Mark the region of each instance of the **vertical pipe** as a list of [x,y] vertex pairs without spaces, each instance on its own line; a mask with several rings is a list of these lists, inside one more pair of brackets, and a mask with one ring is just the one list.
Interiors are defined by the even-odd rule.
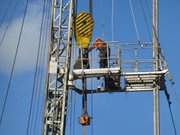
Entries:
[[158,57],[159,53],[158,55],[159,49],[159,40],[158,42],[159,36],[159,10],[158,12],[159,8],[159,0],[153,0],[153,7],[152,18],[153,16],[152,21],[152,35],[153,51],[153,61],[154,59],[153,64],[154,62],[153,66],[155,71],[157,71],[159,66],[158,59]]
[[153,107],[154,105],[153,110],[154,110],[153,113],[154,117],[153,115],[154,126],[154,130],[152,131],[154,131],[154,135],[160,135],[160,127],[159,112],[159,88],[156,86],[153,91]]
[[[158,42],[159,34],[159,30],[158,32],[159,26],[158,28],[159,22],[159,11],[158,13],[159,7],[159,0],[153,0],[152,7],[153,7],[152,14],[152,35],[153,51],[153,69],[154,71],[158,71],[159,63],[158,64],[159,48],[159,40]],[[157,84],[156,83],[155,81],[155,86],[153,90],[153,119],[154,127],[153,134],[156,135],[160,135],[160,128],[159,111],[159,88]]]
[[114,0],[112,0],[112,18],[111,19],[112,23],[111,21],[112,25],[111,23],[112,27],[111,30],[112,28],[112,41],[114,41]]
[[70,0],[69,11],[69,17],[68,28],[67,47],[67,52],[66,56],[65,69],[64,82],[63,95],[62,108],[61,121],[60,130],[61,128],[60,135],[65,135],[65,129],[66,121],[67,109],[68,87],[68,83],[70,68],[71,54],[72,40],[73,20],[73,12],[74,4],[74,0]]

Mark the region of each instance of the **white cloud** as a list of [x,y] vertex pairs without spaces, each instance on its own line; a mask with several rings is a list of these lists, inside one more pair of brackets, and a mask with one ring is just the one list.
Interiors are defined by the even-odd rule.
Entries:
[[[37,53],[39,38],[40,29],[42,12],[40,11],[42,11],[41,7],[37,6],[37,4],[31,4],[28,9],[28,11],[25,22],[23,31],[19,48],[18,53],[15,70],[17,71],[15,72],[20,72],[29,71],[33,69]],[[15,51],[17,45],[20,29],[22,22],[22,16],[14,19],[13,20],[7,32],[7,34],[3,44],[0,48],[0,72],[6,73],[10,71],[12,67],[12,62],[14,57]],[[5,28],[6,23],[2,28],[1,30],[5,29]]]

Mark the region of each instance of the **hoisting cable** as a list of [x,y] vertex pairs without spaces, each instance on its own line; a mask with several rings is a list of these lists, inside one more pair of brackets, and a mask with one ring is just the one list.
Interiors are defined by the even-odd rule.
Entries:
[[112,25],[111,23],[112,27],[111,30],[112,28],[112,41],[114,41],[114,0],[112,0],[112,13],[111,17],[112,17],[111,19],[112,23],[111,21]]
[[87,81],[85,77],[85,75],[82,79],[82,83],[83,87],[82,85],[83,91],[83,99],[82,103],[83,113],[85,113],[86,115],[87,111],[87,87],[86,83],[87,85]]
[[[149,25],[151,29],[151,24],[147,23],[150,22],[147,20],[151,20],[152,16],[151,18],[151,14],[150,11],[151,13],[150,7],[150,3],[149,5],[148,1],[145,0],[144,3],[144,5],[142,1],[143,0],[139,0],[140,4],[140,5],[142,8],[144,13],[142,14],[145,14],[147,22],[146,26],[147,25],[149,24]],[[148,30],[150,34],[149,33],[150,36],[150,40],[151,38],[151,30]],[[146,7],[145,9],[143,5],[147,6]],[[146,12],[145,11],[147,11],[147,15]],[[159,41],[158,39],[157,41]],[[146,9],[148,10],[145,10]],[[156,36],[156,38],[157,38],[157,37]]]
[[86,135],[87,131],[86,127],[84,127],[86,126],[82,127],[82,135]]
[[[75,33],[75,39],[77,43],[77,47],[79,48],[79,53],[78,60],[75,64],[74,68],[78,69],[82,69],[82,80],[81,78],[82,86],[82,113],[79,121],[82,126],[83,134],[84,135],[86,134],[86,127],[90,125],[90,118],[88,114],[87,105],[88,98],[87,93],[87,79],[83,71],[83,69],[89,69],[90,65],[89,64],[89,46],[91,41],[93,29],[94,23],[93,16],[92,18],[93,11],[92,9],[93,5],[92,0],[89,0],[88,3],[88,12],[80,12],[80,14],[75,17],[74,25]],[[77,10],[77,2],[76,5],[76,9],[74,10]]]
[[148,17],[145,11],[145,8],[144,8],[142,0],[139,0],[140,6],[142,10],[143,17],[145,22],[146,28],[147,26],[147,31],[149,38],[150,41],[151,39],[151,34],[150,29],[150,25],[148,21]]
[[174,135],[177,135],[177,131],[174,118],[172,111],[171,105],[172,103],[170,100],[170,96],[167,90],[167,88],[165,88],[164,92],[166,97],[169,109],[171,120],[173,125]]
[[87,127],[90,123],[90,118],[88,114],[87,105],[87,99],[88,101],[87,96],[87,80],[85,76],[83,74],[82,81],[82,96],[83,94],[82,99],[82,114],[80,118],[80,122],[83,127],[82,128],[82,135],[86,135],[86,125]]
[[[10,4],[12,4],[11,0],[9,0],[7,3],[7,5],[5,9],[5,11],[2,16],[2,19],[0,19],[0,29],[6,19],[7,15],[7,13],[8,13],[10,8]],[[17,3],[17,2],[16,1],[16,3]]]
[[7,100],[8,98],[11,85],[14,72],[14,70],[16,63],[17,56],[20,44],[23,31],[25,20],[27,13],[27,9],[29,4],[29,0],[27,0],[25,6],[25,10],[23,15],[22,24],[20,29],[19,38],[18,36],[18,41],[15,51],[16,49],[14,57],[11,71],[9,80],[8,81],[8,85],[6,90],[5,97],[3,104],[2,109],[0,116],[0,124],[1,126],[4,114],[7,104]]
[[[87,97],[88,99],[87,92],[87,79],[84,73],[82,71],[82,115],[80,117],[80,123],[83,127],[82,128],[82,134],[85,135],[86,135],[86,128],[89,124],[90,126],[90,118],[88,114],[87,105],[88,100]],[[82,48],[81,46],[81,68],[84,69],[89,68],[88,55],[88,48]],[[89,0],[88,2],[89,8],[89,12],[90,16],[88,15],[91,19],[92,17],[93,12],[92,9],[93,5],[92,0]],[[88,23],[90,22],[86,22],[86,24]],[[83,27],[85,26],[87,25],[83,25]],[[88,27],[86,29],[90,27],[88,25]],[[91,31],[91,26],[90,29]],[[91,25],[93,25],[92,23]]]
[[93,1],[91,0],[89,0],[89,12],[92,16],[93,14]]
[[[103,40],[104,38],[105,33],[104,32],[105,28],[104,30],[105,24],[104,18],[103,17],[100,25],[101,25],[101,29],[100,27],[101,31],[101,36]],[[103,1],[105,0],[99,0],[100,5],[99,6],[99,10],[102,11],[103,11]]]
[[73,120],[73,124],[72,131],[73,129],[72,133],[73,131],[72,135],[76,135],[75,134],[76,125],[75,127],[76,123],[76,119],[75,121],[76,115],[76,93],[74,91],[74,95],[73,106],[73,117],[72,122]]
[[[73,122],[72,121],[73,120],[73,104],[72,104],[73,103],[73,91],[72,90],[70,90],[70,101],[69,101],[70,103],[69,104],[71,104],[69,105],[69,109],[68,110],[69,110],[69,113],[70,115],[69,115],[69,135],[72,135],[72,126],[73,126]],[[70,109],[70,110],[69,109]]]
[[28,117],[26,132],[26,135],[32,135],[30,134],[31,132],[30,128],[32,113],[34,98],[35,94],[37,89],[36,90],[37,84],[38,74],[38,70],[39,66],[38,68],[39,63],[40,51],[42,39],[42,36],[43,32],[42,34],[43,28],[42,30],[43,26],[45,11],[45,6],[46,2],[45,1],[47,0],[43,0],[43,11],[41,21],[41,23],[39,37],[39,41],[38,45],[37,54],[35,66],[35,70],[33,82],[33,87],[30,103],[30,107]]
[[[83,72],[82,73],[82,115],[80,117],[80,123],[83,127],[82,128],[82,135],[86,135],[86,126],[90,124],[89,121],[90,123],[89,119],[90,121],[87,109],[87,81],[85,76]],[[83,48],[81,51],[81,58],[85,59],[84,58],[83,55],[85,50]],[[82,63],[81,68],[84,69],[84,65],[83,61],[85,60],[82,60]]]
[[136,19],[135,12],[134,11],[134,7],[132,1],[133,0],[129,0],[129,6],[132,19],[135,30],[136,34],[136,39],[137,37],[138,42],[140,42],[140,35],[137,24]]
[[[94,135],[94,124],[93,119],[94,117],[93,118],[94,114],[94,96],[93,98],[94,95],[92,90],[91,92],[91,135]],[[93,88],[94,80],[91,80],[91,91]],[[92,56],[91,57],[92,59]]]
[[[16,12],[11,13],[10,10],[9,12],[9,7],[12,6],[14,6],[12,8],[13,11],[16,11],[17,9],[18,2],[16,2],[13,4],[15,5],[11,4],[11,6],[9,2],[7,8],[6,7],[7,12],[5,12],[4,16],[2,18],[2,22],[0,24],[0,29],[6,18],[8,19],[9,19],[8,22],[7,23],[5,27],[4,25],[5,28],[3,32],[2,31],[2,36],[0,40],[0,48],[1,48],[7,35],[8,29],[9,31],[9,26],[12,24],[13,20],[13,18]],[[10,15],[7,14],[9,14],[10,12]],[[12,3],[14,2],[10,2]],[[10,17],[11,18],[11,20],[10,18],[9,20]],[[8,18],[8,15],[9,17]]]
[[[10,17],[8,17],[12,19],[8,20],[7,24],[6,24],[4,32],[2,32],[2,37],[0,41],[0,47],[1,47],[4,41],[7,34],[7,32],[9,28],[9,27],[12,23],[13,19],[13,17],[16,12],[12,12],[14,13],[11,13]],[[15,2],[15,5],[13,7],[13,11],[16,11],[18,3],[19,2]],[[0,25],[0,29],[1,27],[1,26],[3,23],[3,21]],[[7,17],[7,14],[4,15]],[[8,11],[7,12],[8,14]],[[4,18],[4,17],[3,16],[3,18]],[[4,19],[3,20],[4,22]]]
[[[72,121],[71,119],[72,127],[72,134],[69,135],[75,135],[75,131],[76,127],[75,128],[76,122],[76,92],[73,92],[73,96],[72,107]],[[77,7],[78,3],[77,5],[78,0],[75,0],[74,7],[74,20],[77,15]],[[73,53],[73,58],[77,57],[76,56],[76,55],[77,54]],[[73,52],[76,52],[75,51],[75,47],[74,49],[73,47]],[[75,41],[72,43],[75,44]],[[72,89],[71,90],[72,92]]]
[[[36,75],[40,77],[37,80],[36,92],[38,93],[35,94],[37,98],[36,106],[36,110],[32,111],[34,112],[34,120],[33,120],[32,121],[32,126],[31,124],[32,129],[35,129],[35,127],[37,127],[37,125],[35,125],[39,122],[39,118],[38,120],[40,113],[41,115],[41,110],[44,109],[40,107],[43,105],[40,105],[41,98],[40,98],[41,96],[42,88],[44,85],[43,79],[44,75],[43,77],[44,73],[43,75],[44,71],[43,73],[41,65],[42,67],[43,65],[43,71],[45,68],[46,57],[47,43],[48,31],[48,27],[46,27],[51,25],[48,25],[48,19],[50,16],[50,12],[48,11],[49,7],[50,4],[46,1],[47,3],[45,7],[45,14],[43,26],[43,32],[41,46],[40,52],[40,56],[39,61],[40,59],[39,65],[40,69],[39,70],[39,75]],[[34,133],[32,134],[36,134],[34,130]],[[34,121],[34,125],[33,126],[33,121]],[[32,120],[33,118],[32,116]]]

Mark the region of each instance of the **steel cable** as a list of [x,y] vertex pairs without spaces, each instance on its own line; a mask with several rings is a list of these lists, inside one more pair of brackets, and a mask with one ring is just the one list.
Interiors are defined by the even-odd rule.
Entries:
[[[93,98],[94,94],[93,96],[93,91],[91,91],[91,116],[92,117],[91,120],[92,121],[91,124],[91,135],[94,135],[94,124],[93,120],[94,116],[94,96]],[[94,80],[91,80],[91,90],[93,89]]]
[[[11,13],[10,18],[11,18],[7,23],[5,29],[5,30],[2,35],[2,37],[0,41],[0,48],[1,48],[7,34],[7,32],[9,28],[9,27],[12,23],[13,19],[13,15],[14,16],[16,12],[12,12],[14,13]],[[16,11],[18,3],[19,2],[15,2],[15,4],[13,8],[13,11]],[[1,24],[2,24],[1,22],[0,26],[1,28]]]
[[[38,125],[36,125],[39,121],[39,119],[38,118],[41,113],[42,109],[40,104],[42,100],[40,97],[41,97],[41,93],[45,88],[43,86],[44,84],[43,79],[45,67],[43,66],[45,66],[46,56],[45,58],[47,47],[47,40],[48,32],[47,34],[48,28],[47,26],[49,26],[48,23],[49,14],[50,12],[48,10],[48,4],[45,5],[47,5],[46,8],[48,12],[47,11],[45,17],[44,21],[43,26],[44,31],[42,37],[43,37],[42,42],[41,48],[40,51],[40,56],[39,60],[40,58],[39,66],[40,68],[38,73],[40,74],[36,75],[40,78],[37,79],[37,84],[36,89],[37,93],[35,94],[37,98],[34,102],[35,102],[36,107],[33,108],[35,108],[33,112],[34,112],[34,116],[33,116],[32,116],[33,121],[32,119],[32,125],[30,126],[34,126],[31,128],[36,129],[34,128]],[[34,134],[36,134],[35,131],[36,130],[34,130]],[[34,117],[34,119],[33,118]]]
[[44,13],[45,9],[45,1],[47,0],[43,0],[43,11],[41,21],[41,23],[39,37],[40,39],[39,40],[37,54],[35,66],[35,70],[33,82],[33,87],[30,103],[30,107],[28,115],[28,118],[26,131],[26,135],[32,135],[30,134],[31,132],[30,128],[32,113],[33,107],[34,97],[36,92],[37,94],[37,88],[36,90],[37,85],[38,73],[39,63],[40,51],[42,40],[43,25],[45,12]]
[[93,17],[93,0],[89,0],[89,12]]
[[145,8],[144,8],[142,0],[139,0],[140,6],[142,10],[143,17],[147,28],[147,32],[150,40],[151,40],[151,35],[150,28],[150,24],[148,22],[148,17],[146,13],[145,12]]
[[[12,24],[12,21],[13,19],[10,20],[7,23],[6,27],[5,27],[5,31],[3,33],[1,40],[0,40],[0,49],[1,48],[4,41],[8,30],[8,31],[9,27]],[[13,11],[16,11],[17,8],[18,2],[15,3],[14,7],[13,7]],[[13,18],[13,16],[14,16],[15,12],[14,12],[11,14],[10,18]],[[0,24],[1,25],[1,24]],[[1,27],[1,26],[0,26]],[[2,98],[3,98],[3,97]]]
[[76,115],[76,93],[74,93],[74,98],[73,102],[74,100],[73,105],[73,127],[72,128],[73,132],[72,130],[73,134],[71,135],[75,135],[75,131],[76,127],[75,125],[76,125],[75,121]]
[[114,0],[112,0],[112,13],[111,18],[112,16],[111,21],[112,25],[111,23],[112,27],[111,30],[112,28],[112,34],[111,32],[112,36],[112,41],[114,41]]
[[174,135],[177,135],[177,131],[174,118],[171,107],[171,104],[168,103],[169,109],[170,114],[172,123],[173,125]]
[[9,12],[10,6],[9,6],[11,2],[11,0],[10,0],[6,3],[8,3],[6,9],[5,7],[5,11],[3,15],[2,16],[2,20],[0,22],[0,29],[1,27],[5,20],[6,20],[7,14]]
[[136,39],[137,37],[138,42],[140,42],[140,35],[136,21],[136,17],[134,11],[134,7],[132,1],[133,0],[129,0],[129,6],[132,19],[135,30],[136,34]]
[[[45,21],[43,28],[44,30],[45,28],[44,32],[42,45],[40,51],[41,49],[40,62],[41,60],[40,66],[43,66],[43,70],[45,70],[45,67],[46,57],[45,57],[48,44],[47,43],[48,31],[48,27],[46,26],[51,26],[47,23],[49,22],[48,20],[50,16],[49,7],[50,3],[48,6],[48,3],[46,8],[48,12],[47,11],[45,17],[44,21],[45,19],[44,23]],[[34,124],[34,128],[35,128],[38,121],[38,114],[41,114],[41,110],[44,108],[41,108],[40,102],[40,98],[38,98],[37,101],[37,108],[35,112]],[[44,82],[43,81],[43,71],[40,72],[42,73],[38,76],[40,76],[38,80],[39,82],[39,86],[37,86],[37,90],[38,88],[39,90],[37,94],[37,97],[40,97],[41,91],[42,90],[46,89],[43,86]]]
[[73,100],[73,93],[71,89],[70,92],[70,104],[68,109],[70,109],[69,113],[70,113],[69,119],[70,123],[69,122],[69,127],[70,131],[69,129],[69,135],[72,135],[72,125],[73,127],[72,123],[73,113],[73,108],[72,104]]
[[167,101],[170,115],[172,124],[173,126],[174,135],[177,135],[177,131],[175,122],[172,110],[171,105],[172,104],[170,100],[170,96],[166,88],[164,91]]
[[29,2],[29,0],[27,0],[25,6],[25,10],[23,15],[22,24],[20,29],[19,38],[18,36],[18,41],[15,51],[16,49],[15,54],[15,56],[14,57],[11,71],[10,76],[8,83],[7,90],[6,88],[5,98],[4,100],[2,109],[0,117],[0,124],[1,126],[4,114],[7,104],[7,100],[9,95],[10,87],[11,85],[14,72],[14,70],[16,62],[18,52],[21,40],[23,30],[26,16],[27,14],[27,10]]

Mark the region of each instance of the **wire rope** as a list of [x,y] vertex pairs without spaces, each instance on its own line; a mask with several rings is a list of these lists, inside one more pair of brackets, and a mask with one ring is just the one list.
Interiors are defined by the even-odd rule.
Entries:
[[[7,34],[7,32],[9,28],[9,27],[12,23],[13,19],[13,15],[14,16],[16,12],[12,12],[14,13],[11,13],[10,18],[11,18],[7,23],[5,27],[5,29],[2,35],[2,37],[0,41],[0,48],[1,48]],[[15,2],[15,4],[13,8],[13,11],[16,11],[18,3],[19,2]],[[1,22],[0,26],[1,28],[1,24],[2,24]]]
[[177,131],[175,122],[172,110],[171,106],[172,102],[170,100],[170,96],[166,88],[164,91],[167,101],[170,115],[173,128],[174,134],[175,135],[177,135]]
[[[84,115],[88,115],[87,112],[88,114],[87,109],[88,111],[87,104],[88,100],[87,91],[87,79],[85,75],[83,73],[82,81],[81,79],[82,83],[82,113],[81,118],[83,114]],[[93,0],[89,0],[88,6],[89,8],[89,12],[91,15],[92,17],[93,15]],[[86,135],[87,131],[86,126],[82,125],[82,134],[85,135]],[[85,50],[84,48],[82,52],[81,50],[81,55],[83,55],[83,54],[85,51]],[[81,64],[83,70],[84,68],[84,67],[83,62]],[[82,56],[80,57],[83,58]]]
[[94,121],[93,123],[94,115],[94,96],[93,98],[94,95],[92,90],[93,88],[93,83],[94,85],[93,80],[91,80],[91,118],[92,116],[91,121],[92,121],[91,124],[91,135],[94,135]]
[[76,129],[75,123],[76,125],[75,121],[76,115],[76,93],[74,93],[74,98],[73,102],[74,100],[73,105],[73,125],[72,130],[73,134],[71,135],[75,135],[75,130],[76,132],[75,128]]
[[174,118],[171,106],[172,105],[168,103],[169,109],[171,120],[173,125],[174,135],[177,135],[177,131]]
[[[5,31],[1,33],[3,33],[1,40],[0,38],[0,49],[2,46],[4,41],[8,30],[10,25],[11,25],[13,19],[9,20],[5,28]],[[18,3],[19,2],[15,2],[15,6],[13,7],[13,11],[16,11]],[[11,18],[13,18],[13,15],[16,13],[14,12],[13,12],[10,17]],[[0,25],[1,25],[1,24],[0,23]],[[3,97],[2,98],[3,100]]]
[[[40,52],[39,65],[39,71],[37,77],[38,75],[36,90],[34,90],[38,93],[35,94],[37,98],[36,100],[35,98],[36,104],[36,108],[34,107],[35,108],[33,112],[34,112],[34,116],[33,115],[32,117],[32,124],[31,126],[33,130],[37,125],[37,124],[39,121],[38,117],[41,113],[42,107],[41,109],[40,101],[41,103],[41,99],[42,85],[44,84],[43,81],[43,77],[45,68],[44,65],[45,67],[46,56],[45,58],[47,47],[46,49],[47,45],[47,39],[46,41],[48,34],[47,35],[48,27],[46,27],[50,25],[48,25],[48,21],[49,15],[50,13],[48,9],[49,9],[48,1],[46,0],[48,2],[45,5],[45,9],[47,9],[47,13],[46,11],[45,14],[43,24],[43,30],[41,46]],[[34,132],[34,134],[36,134],[35,131],[35,129]],[[34,124],[33,123],[34,120]],[[34,119],[33,118],[34,117]]]
[[[152,12],[150,9],[151,9],[149,2],[148,4],[148,1],[145,0],[144,2],[146,3],[143,5],[147,5],[146,6],[147,11],[146,9],[147,13],[147,21],[149,17],[149,20],[153,20],[151,19],[152,17],[151,11]],[[159,41],[157,35],[155,33],[155,36],[157,40],[158,41]],[[152,22],[151,24],[152,29],[154,32],[154,27],[152,26]],[[143,3],[142,0],[140,0],[140,3]],[[152,30],[148,30],[150,31]],[[144,10],[145,12],[145,9]],[[152,32],[150,32],[150,33],[151,33]],[[150,35],[151,37],[151,34]]]
[[69,113],[70,113],[69,119],[70,123],[69,122],[69,127],[70,131],[69,129],[69,135],[72,135],[72,123],[73,113],[72,109],[73,110],[72,106],[73,98],[73,93],[71,89],[70,91],[70,104],[68,109],[70,109]]
[[32,114],[33,104],[34,97],[37,90],[36,88],[37,86],[38,72],[38,68],[39,62],[40,52],[39,54],[40,50],[42,41],[42,35],[43,29],[42,31],[43,27],[44,18],[45,12],[44,14],[45,8],[45,1],[47,0],[43,0],[43,11],[41,21],[40,31],[39,35],[40,39],[39,40],[37,54],[35,66],[35,70],[33,82],[33,87],[30,103],[30,108],[28,114],[28,118],[26,131],[26,135],[30,135],[31,132],[30,127]]
[[22,35],[25,22],[25,19],[27,14],[27,10],[29,2],[29,0],[27,0],[25,6],[25,10],[23,15],[22,24],[20,29],[19,38],[18,36],[18,41],[15,51],[16,49],[15,54],[15,56],[14,57],[11,71],[9,80],[8,81],[8,85],[6,90],[5,97],[3,104],[2,109],[0,116],[0,124],[1,126],[4,114],[7,104],[7,100],[8,98],[11,85],[14,72],[14,70],[16,62],[17,57],[20,44]]
[[[102,20],[100,24],[101,26],[100,25],[101,35],[102,39],[103,39],[105,34],[104,33],[105,28],[104,30],[105,23],[104,16],[102,16]],[[102,14],[103,8],[103,1],[105,0],[99,0],[100,6],[99,4],[99,9],[101,12]]]
[[148,17],[145,11],[145,8],[144,8],[142,0],[139,0],[140,6],[142,10],[143,17],[145,22],[146,28],[147,26],[147,31],[149,39],[151,40],[151,38],[150,25],[148,19]]
[[114,41],[114,0],[112,0],[112,9],[111,22],[112,28],[111,26],[112,32],[111,30],[112,34],[111,32],[112,36],[112,41]]
[[93,0],[89,0],[89,12],[93,17]]
[[8,5],[12,4],[11,0],[10,0],[7,2],[7,6],[6,6],[4,14],[2,16],[2,20],[0,22],[0,29],[2,25],[6,19],[7,15],[8,11],[9,13],[10,6]]
[[136,34],[136,39],[137,37],[138,42],[140,42],[140,35],[137,24],[136,19],[136,17],[134,11],[134,7],[132,1],[133,0],[129,0],[129,6],[132,19],[135,30]]
[[[40,62],[41,60],[40,66],[43,66],[43,70],[45,70],[45,66],[44,68],[46,60],[45,54],[46,56],[47,44],[48,46],[46,38],[48,37],[48,27],[46,26],[49,26],[48,21],[49,23],[48,18],[50,17],[49,6],[50,4],[48,3],[46,8],[47,8],[48,13],[47,11],[45,17],[44,21],[45,19],[44,23],[45,21],[43,28],[44,30],[45,28],[44,32],[42,45],[40,51],[41,49]],[[41,72],[39,80],[38,78],[39,82],[39,86],[38,85],[37,89],[39,88],[39,90],[37,96],[38,97],[40,97],[41,91],[42,89],[46,89],[43,86],[44,82],[43,81],[43,77],[44,75],[42,70]],[[37,109],[35,113],[35,121],[34,128],[35,128],[38,121],[38,114],[41,114],[41,110],[44,108],[41,108],[40,102],[40,98],[38,98],[37,105]]]
[[[73,111],[72,114],[73,112],[72,123],[72,135],[75,135],[75,126],[76,122],[75,124],[76,112],[76,92],[72,92],[74,93],[73,98],[74,96],[73,100],[73,104],[72,107]],[[76,54],[74,53],[73,54],[73,58],[76,58]],[[76,6],[75,7],[77,11],[77,2],[79,1],[76,0]],[[73,53],[74,51],[75,53],[75,48],[73,48]],[[75,39],[73,43],[74,45],[75,43]],[[76,86],[76,81],[75,84]],[[76,13],[76,12],[75,11],[75,13]]]

